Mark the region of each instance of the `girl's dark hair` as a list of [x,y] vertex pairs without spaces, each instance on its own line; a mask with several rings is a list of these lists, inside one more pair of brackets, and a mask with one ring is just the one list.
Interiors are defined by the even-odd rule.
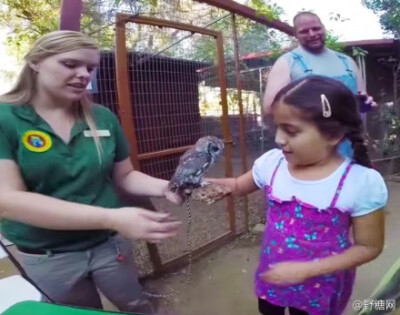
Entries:
[[[315,123],[320,132],[328,136],[338,136],[343,135],[351,141],[354,154],[354,160],[359,164],[371,168],[371,164],[366,145],[364,144],[362,120],[361,119],[356,98],[352,91],[339,81],[326,77],[313,75],[292,82],[279,91],[274,100],[272,106],[280,102],[283,102],[300,110],[304,118]],[[324,94],[330,104],[331,112],[331,117],[324,117],[321,96]]]

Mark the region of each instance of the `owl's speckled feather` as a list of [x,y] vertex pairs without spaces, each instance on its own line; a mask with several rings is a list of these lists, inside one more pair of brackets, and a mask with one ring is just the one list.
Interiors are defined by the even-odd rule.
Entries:
[[194,146],[185,152],[181,157],[175,172],[169,183],[169,188],[173,191],[184,191],[187,189],[192,189],[200,187],[202,184],[204,175],[215,162],[222,154],[224,147],[223,141],[216,137],[212,136],[206,136],[199,139]]

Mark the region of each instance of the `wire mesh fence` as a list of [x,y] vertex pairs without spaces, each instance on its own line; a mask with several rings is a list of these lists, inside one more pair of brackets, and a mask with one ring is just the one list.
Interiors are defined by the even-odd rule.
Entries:
[[[291,37],[279,31],[248,19],[237,16],[235,26],[231,13],[196,1],[158,0],[157,6],[145,5],[136,2],[124,7],[124,13],[147,18],[162,19],[220,32],[223,38],[224,74],[225,84],[221,87],[217,45],[214,37],[189,30],[178,29],[171,25],[165,26],[126,22],[125,27],[128,82],[116,82],[116,51],[104,51],[97,76],[97,89],[93,96],[97,102],[108,107],[119,116],[121,111],[117,92],[120,83],[129,86],[129,102],[132,110],[137,152],[140,157],[140,170],[158,178],[170,179],[183,152],[178,149],[192,145],[202,136],[210,134],[224,139],[222,96],[225,90],[228,115],[226,121],[232,153],[212,168],[210,177],[226,177],[226,169],[231,167],[234,177],[249,169],[258,156],[275,146],[273,124],[263,120],[261,113],[262,96],[272,64],[276,59],[275,51],[290,47],[293,43]],[[191,201],[193,224],[191,234],[193,248],[199,248],[215,241],[232,230],[231,219],[225,200],[210,206]],[[233,204],[235,212],[234,223],[234,233],[244,233],[248,227],[264,220],[265,204],[261,193],[254,193],[247,198],[235,198]],[[186,233],[157,246],[162,265],[186,254]],[[185,222],[187,214],[184,208],[173,206],[160,199],[130,198],[128,203],[153,209],[170,211]],[[154,261],[145,242],[137,242],[136,255],[141,275],[148,275],[154,271]],[[393,163],[378,160],[379,166],[383,171],[394,172]],[[376,125],[377,114],[372,114],[369,120]],[[373,157],[377,159],[383,157],[377,152]],[[159,154],[169,150],[176,150],[169,154]],[[235,29],[237,34],[235,51]]]
[[[202,104],[198,104],[201,95],[199,71],[208,67],[213,69],[210,74],[212,83],[217,86],[216,57],[203,62],[198,55],[197,44],[202,43],[208,43],[213,56],[217,56],[215,39],[208,36],[164,27],[162,32],[157,32],[158,26],[127,23],[126,34],[138,32],[140,28],[143,35],[132,44],[127,39],[127,51],[134,51],[129,59],[129,73],[132,97],[132,105],[136,122],[137,141],[139,154],[144,153],[156,152],[193,145],[203,135],[213,135],[223,138],[221,123],[222,108],[220,104],[221,94],[219,90],[214,91],[214,99],[218,101],[218,106],[211,108],[208,116],[201,115]],[[193,248],[199,248],[221,235],[229,231],[227,212],[223,210],[225,203],[221,203],[213,209],[205,209],[204,205],[192,201],[192,232],[190,236]],[[141,170],[153,176],[167,179],[171,177],[178,163],[181,152],[175,154],[155,157],[141,161]],[[183,233],[180,238],[168,241],[158,246],[162,262],[184,255],[186,251],[186,239],[187,235]],[[153,200],[156,209],[168,208],[185,223],[187,214],[185,207],[173,207],[161,200]],[[224,160],[214,167],[213,171],[223,177],[224,171]],[[174,33],[175,45],[165,41],[165,33]],[[138,47],[146,47],[137,54]]]
[[[227,163],[231,165],[234,176],[246,171],[239,150],[246,150],[248,168],[259,154],[272,146],[270,134],[261,117],[261,96],[265,86],[265,75],[271,67],[271,58],[241,58],[239,68],[242,85],[241,99],[243,115],[240,115],[237,84],[232,16],[230,12],[194,1],[159,1],[157,7],[133,6],[126,7],[124,12],[159,19],[166,19],[221,32],[223,36],[223,49],[226,86],[221,86],[216,39],[211,36],[169,27],[126,22],[125,27],[128,78],[129,94],[135,129],[137,152],[143,157],[140,161],[140,171],[159,178],[170,179],[177,165],[182,152],[166,155],[156,153],[192,145],[202,136],[210,134],[224,139],[223,124],[222,91],[226,91],[228,118],[226,122],[232,142],[232,154],[228,160],[222,158],[212,169],[212,176],[219,177],[226,176]],[[193,248],[199,248],[215,241],[231,231],[229,212],[226,203],[222,201],[210,206],[191,201],[193,219],[191,236]],[[263,25],[238,16],[239,55],[245,56],[257,51],[271,51],[285,42],[290,43],[289,37]],[[120,115],[115,51],[103,51],[97,76],[96,91],[93,95],[95,100]],[[263,198],[261,194],[253,194],[249,199],[235,198],[235,233],[246,232],[250,212],[250,225],[263,220]],[[162,264],[186,254],[186,236],[183,232],[180,237],[157,246]],[[143,205],[150,209],[168,210],[186,222],[186,213],[183,207],[172,206],[161,199],[126,199],[128,203]],[[136,244],[136,255],[141,275],[148,275],[154,271],[148,248],[143,241]],[[240,119],[244,120],[245,128],[244,142],[240,143]]]

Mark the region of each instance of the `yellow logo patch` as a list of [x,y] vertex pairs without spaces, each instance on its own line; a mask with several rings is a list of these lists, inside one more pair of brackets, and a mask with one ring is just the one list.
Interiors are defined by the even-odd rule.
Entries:
[[51,137],[47,134],[43,132],[35,130],[29,130],[23,135],[22,142],[27,149],[31,151],[41,153],[46,151],[50,149],[52,145],[52,141]]

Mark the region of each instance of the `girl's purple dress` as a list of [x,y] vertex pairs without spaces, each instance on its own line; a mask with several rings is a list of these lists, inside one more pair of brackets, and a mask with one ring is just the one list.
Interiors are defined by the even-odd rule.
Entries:
[[257,296],[279,306],[289,306],[306,311],[311,315],[341,315],[350,299],[355,277],[355,269],[339,271],[335,273],[308,279],[303,284],[287,286],[278,286],[264,282],[259,276],[268,269],[270,264],[292,261],[309,261],[341,253],[352,245],[349,238],[349,231],[351,223],[350,214],[341,211],[335,207],[346,177],[352,166],[352,162],[347,166],[342,176],[329,208],[320,210],[314,206],[303,202],[294,197],[289,201],[281,201],[273,195],[273,186],[275,177],[283,158],[279,162],[274,171],[269,185],[265,187],[267,199],[269,206],[267,210],[267,224],[262,243],[260,261],[255,277],[255,287]]

